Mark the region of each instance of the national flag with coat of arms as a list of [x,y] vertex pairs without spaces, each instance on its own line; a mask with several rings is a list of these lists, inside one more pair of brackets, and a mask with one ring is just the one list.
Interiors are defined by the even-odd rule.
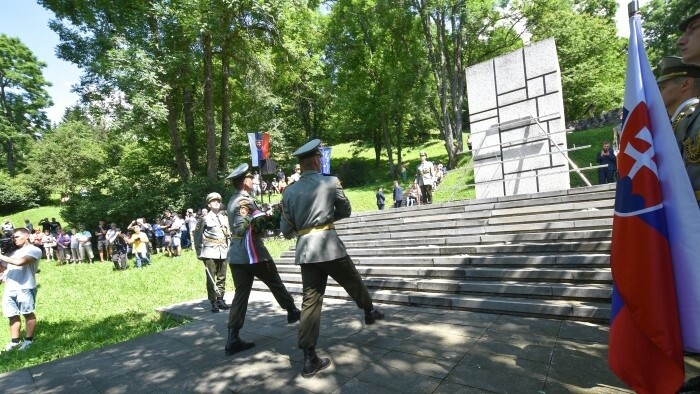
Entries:
[[269,151],[270,137],[268,133],[263,133],[258,132],[254,133],[248,133],[249,144],[251,152],[252,167],[262,167],[264,164],[264,160],[268,159],[269,155]]
[[676,393],[684,381],[684,350],[700,352],[700,214],[667,113],[644,48],[640,15],[630,17],[630,36],[627,63],[623,124],[618,162],[619,179],[617,186],[613,227],[611,258],[613,293],[608,359],[611,370],[638,393]]

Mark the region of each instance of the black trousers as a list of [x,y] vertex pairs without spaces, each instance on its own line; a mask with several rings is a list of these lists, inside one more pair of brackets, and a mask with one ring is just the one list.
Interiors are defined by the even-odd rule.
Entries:
[[295,307],[293,298],[284,285],[279,275],[274,261],[268,261],[255,264],[230,264],[230,267],[234,281],[235,291],[234,298],[229,312],[228,329],[239,330],[243,327],[249,298],[254,279],[258,277],[270,290],[280,306],[286,310],[290,309]]
[[423,185],[425,186],[420,186],[421,190],[421,202],[424,204],[432,204],[432,198],[433,190],[432,185]]
[[328,278],[330,276],[347,291],[354,300],[359,308],[366,309],[373,307],[372,299],[349,255],[339,259],[326,262],[302,264],[301,268],[303,287],[303,297],[302,310],[299,328],[299,336],[298,347],[302,349],[315,346],[319,335],[322,305]]
[[225,259],[205,259],[203,261],[205,266],[206,286],[209,301],[215,301],[219,297],[223,298],[225,293],[225,285],[227,269],[227,264]]

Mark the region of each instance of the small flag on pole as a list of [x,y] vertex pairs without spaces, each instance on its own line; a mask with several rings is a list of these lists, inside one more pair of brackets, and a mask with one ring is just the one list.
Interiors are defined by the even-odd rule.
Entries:
[[697,237],[700,232],[700,215],[664,105],[644,48],[640,16],[630,17],[630,36],[627,63],[623,127],[618,158],[619,180],[617,184],[611,255],[611,267],[614,281],[609,345],[609,363],[611,370],[634,390],[641,393],[676,393],[684,381],[683,349],[700,351],[700,244]]
[[270,137],[268,133],[261,133],[258,132],[254,133],[248,133],[249,144],[251,152],[252,166],[255,167],[260,167],[264,165],[264,161],[269,157],[269,141]]
[[321,174],[330,175],[331,163],[331,147],[320,147],[319,150],[322,156],[321,157]]

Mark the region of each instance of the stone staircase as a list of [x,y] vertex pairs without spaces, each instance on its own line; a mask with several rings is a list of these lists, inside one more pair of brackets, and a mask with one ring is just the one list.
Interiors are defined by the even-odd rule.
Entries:
[[[376,302],[557,318],[607,322],[609,317],[612,278],[609,266],[609,258],[614,199],[614,184],[552,192],[464,201],[359,213],[336,224],[337,230]],[[281,276],[290,292],[302,293],[300,269],[294,265],[294,250],[284,252],[276,262]],[[348,294],[330,278],[325,296],[350,299]],[[256,281],[253,288],[268,291],[264,283]]]

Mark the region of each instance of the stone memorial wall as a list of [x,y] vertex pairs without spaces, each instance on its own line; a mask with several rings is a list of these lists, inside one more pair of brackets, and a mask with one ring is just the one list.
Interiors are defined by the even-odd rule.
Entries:
[[547,39],[507,54],[470,67],[466,70],[470,128],[477,198],[482,198],[567,189],[570,185],[567,160],[557,148],[565,150],[567,146],[559,64],[554,39]]

